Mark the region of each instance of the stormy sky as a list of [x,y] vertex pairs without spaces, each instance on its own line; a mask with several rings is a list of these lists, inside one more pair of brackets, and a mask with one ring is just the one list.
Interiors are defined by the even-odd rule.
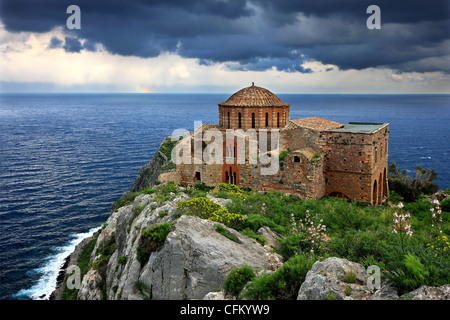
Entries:
[[[245,86],[252,79],[282,91],[303,93],[302,87],[314,92],[381,92],[384,88],[400,92],[426,92],[449,93],[450,53],[450,0],[417,1],[381,0],[330,0],[326,1],[294,0],[178,0],[154,1],[134,0],[120,1],[78,0],[64,1],[0,0],[0,23],[2,27],[0,35],[0,79],[3,91],[16,88],[51,88],[83,91],[88,86],[99,90],[126,91],[133,86],[140,86],[151,91],[224,91]],[[81,10],[81,29],[69,30],[66,26],[67,6],[77,4]],[[381,8],[381,29],[366,28],[367,8],[371,3]],[[61,64],[68,78],[52,74],[61,71]],[[70,69],[75,67],[88,66],[83,72]],[[44,63],[34,71],[29,69],[39,62]],[[44,67],[48,68],[48,75],[38,70]],[[137,72],[134,77],[127,65]],[[28,72],[19,63],[28,65]],[[139,71],[149,73],[143,76]]]

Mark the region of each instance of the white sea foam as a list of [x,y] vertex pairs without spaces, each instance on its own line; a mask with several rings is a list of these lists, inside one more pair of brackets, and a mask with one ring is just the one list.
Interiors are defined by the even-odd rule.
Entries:
[[64,264],[66,258],[82,240],[90,236],[102,227],[91,228],[87,233],[81,233],[72,235],[71,241],[66,245],[55,249],[55,253],[44,260],[42,267],[33,270],[33,272],[41,275],[38,281],[29,289],[23,289],[14,295],[15,298],[24,299],[25,298],[36,300],[48,300],[51,293],[55,290],[57,283],[57,278]]

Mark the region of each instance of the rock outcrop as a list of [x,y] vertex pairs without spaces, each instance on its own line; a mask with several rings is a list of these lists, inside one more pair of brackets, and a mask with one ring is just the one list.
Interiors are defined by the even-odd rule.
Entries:
[[450,284],[448,284],[438,287],[432,287],[425,285],[413,291],[402,296],[402,299],[415,300],[450,300]]
[[[236,241],[231,240],[216,231],[214,222],[196,217],[177,214],[176,203],[189,199],[185,194],[181,193],[169,201],[162,203],[157,202],[156,195],[141,194],[135,199],[133,205],[122,207],[112,213],[97,240],[91,259],[94,264],[102,259],[100,253],[103,245],[114,238],[114,251],[105,268],[93,269],[84,276],[78,299],[144,299],[202,299],[208,292],[220,290],[229,271],[244,264],[252,266],[256,272],[263,270],[274,270],[281,265],[281,257],[274,253],[270,247],[260,245],[256,240],[246,237],[235,230],[225,227],[227,231],[236,237]],[[137,259],[136,251],[139,245],[142,231],[157,223],[173,222],[173,229],[167,236],[161,248],[151,253],[149,260],[143,263]]]
[[159,175],[165,171],[163,168],[171,162],[160,150],[161,146],[170,138],[168,136],[162,143],[159,148],[155,153],[151,161],[140,168],[139,172],[136,178],[131,187],[131,192],[140,191],[148,187],[153,186],[158,179]]
[[[367,276],[366,271],[362,265],[344,259],[332,257],[320,262],[316,262],[307,274],[304,282],[299,291],[298,300],[325,300],[331,297],[337,300],[393,300],[398,299],[403,300],[450,300],[450,286],[449,284],[438,287],[423,286],[409,293],[407,293],[399,297],[397,290],[389,280],[382,283],[379,289],[373,292],[367,287]],[[352,279],[351,283],[348,283],[348,276],[351,272],[355,275]]]
[[[371,294],[366,284],[367,280],[365,268],[362,265],[343,259],[333,257],[322,261],[316,262],[306,276],[305,280],[301,286],[299,292],[297,300],[325,300],[332,295],[337,300],[365,300],[369,298]],[[351,282],[346,278],[352,278]]]

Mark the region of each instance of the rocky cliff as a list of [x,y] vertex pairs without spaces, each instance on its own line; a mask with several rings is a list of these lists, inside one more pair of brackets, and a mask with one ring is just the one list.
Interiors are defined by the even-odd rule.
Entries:
[[170,142],[170,137],[166,137],[160,146],[150,162],[141,167],[137,176],[134,182],[131,187],[131,192],[140,191],[147,187],[153,186],[158,179],[159,175],[164,172],[169,171],[167,168],[170,162],[170,155],[171,147],[166,153],[162,152],[166,149],[163,147]]
[[[77,258],[88,242],[95,238],[95,245],[90,256],[87,267],[88,271],[83,277],[80,289],[69,294],[81,300],[98,300],[102,299],[117,300],[140,300],[151,299],[155,300],[206,299],[227,299],[222,290],[225,279],[233,268],[249,265],[259,274],[265,270],[270,273],[280,268],[283,264],[281,256],[275,253],[274,247],[278,246],[279,235],[266,226],[259,229],[258,234],[263,235],[266,241],[264,245],[222,224],[190,215],[183,215],[177,207],[177,203],[190,199],[189,190],[177,186],[174,194],[166,184],[155,185],[159,175],[167,170],[169,159],[161,149],[163,143],[151,162],[142,168],[131,189],[126,195],[135,197],[128,201],[116,202],[112,207],[112,211],[103,228],[91,238],[84,240],[68,258],[65,267],[78,263]],[[348,300],[369,300],[401,299],[396,289],[388,282],[382,284],[381,288],[375,292],[367,287],[367,275],[363,266],[347,260],[333,257],[315,263],[307,274],[298,292],[297,300],[322,300],[330,298]],[[407,295],[407,299],[450,299],[450,285],[439,287],[430,287],[424,286]],[[163,225],[167,232],[148,242],[143,241],[143,236],[151,229]],[[52,299],[64,299],[65,285],[63,279],[70,275],[63,272],[60,276],[60,285],[52,295]],[[223,207],[233,200],[217,198],[211,193],[206,195],[212,201]],[[355,275],[355,279],[350,283],[344,279],[349,270]],[[228,236],[218,230],[219,224]]]
[[[78,299],[167,299],[202,299],[208,292],[220,290],[229,271],[246,263],[257,271],[274,270],[281,265],[280,258],[269,246],[264,246],[232,229],[223,226],[228,232],[236,237],[238,241],[232,241],[216,231],[214,222],[193,216],[178,215],[176,205],[179,201],[188,200],[187,194],[181,193],[166,203],[159,203],[156,194],[142,194],[135,199],[133,204],[120,208],[109,217],[104,228],[97,239],[97,243],[92,253],[90,262],[94,267],[84,276],[78,295]],[[173,223],[172,228],[161,247],[151,253],[147,261],[139,260],[137,253],[143,231],[155,224]],[[107,246],[114,248],[109,253],[104,253]]]

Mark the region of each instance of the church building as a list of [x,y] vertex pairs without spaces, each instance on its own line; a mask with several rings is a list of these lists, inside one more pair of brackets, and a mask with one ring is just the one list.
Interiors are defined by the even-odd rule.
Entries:
[[[389,123],[350,122],[345,124],[316,117],[297,119],[290,119],[290,105],[282,101],[270,91],[253,84],[236,92],[225,101],[218,104],[218,124],[201,124],[187,139],[183,139],[177,145],[190,144],[189,161],[177,163],[175,172],[171,172],[171,179],[183,185],[191,185],[201,183],[212,186],[225,182],[258,191],[273,190],[297,194],[304,199],[318,199],[325,195],[356,200],[373,204],[380,204],[388,194],[387,176]],[[223,144],[222,161],[211,162],[201,157],[207,153],[209,144],[219,139],[205,139],[201,134],[210,130],[219,133]],[[257,147],[257,157],[251,157],[252,141]],[[276,170],[269,171],[269,167],[277,163]],[[245,141],[244,148],[239,146],[239,139]],[[264,157],[277,161],[264,162]],[[196,154],[194,146],[199,146],[200,151]],[[234,132],[231,140],[227,132]],[[267,141],[262,146],[260,141]]]

